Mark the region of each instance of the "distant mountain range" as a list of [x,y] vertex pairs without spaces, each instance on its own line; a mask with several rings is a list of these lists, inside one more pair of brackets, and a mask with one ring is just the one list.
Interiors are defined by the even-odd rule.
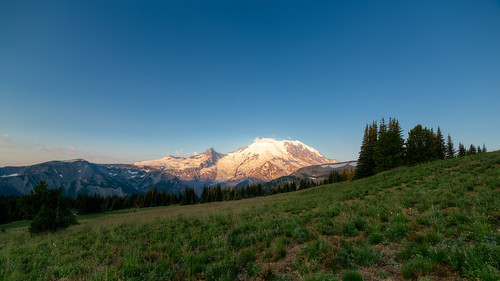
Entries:
[[129,165],[102,165],[91,163],[81,159],[67,161],[52,161],[30,166],[22,167],[8,167],[0,168],[0,195],[16,195],[27,194],[41,181],[45,181],[51,188],[61,187],[63,190],[63,195],[74,197],[81,193],[98,194],[105,196],[122,196],[134,193],[143,193],[152,188],[155,184],[159,190],[165,189],[171,192],[178,192],[184,190],[186,184],[170,174],[159,171],[148,171]]
[[326,159],[323,155],[313,148],[304,144],[299,141],[289,141],[287,140],[279,141],[269,138],[257,139],[251,145],[240,148],[236,151],[225,154],[218,153],[210,149],[201,154],[187,158],[183,158],[170,156],[155,160],[139,162],[133,164],[138,167],[152,167],[157,168],[176,176],[183,180],[188,181],[198,180],[203,181],[222,182],[233,185],[248,179],[254,179],[266,182],[290,174],[303,167],[315,165],[335,163],[339,161]]
[[268,138],[255,140],[251,145],[243,147],[234,152],[223,154],[217,152],[212,148],[207,150],[203,153],[186,158],[170,156],[155,160],[137,162],[132,165],[122,164],[111,164],[107,165],[90,163],[81,159],[66,161],[53,161],[35,165],[22,167],[8,167],[0,168],[0,195],[17,195],[29,193],[40,181],[44,181],[51,187],[62,187],[64,195],[75,197],[81,193],[95,193],[105,196],[122,196],[134,193],[143,193],[156,186],[158,190],[164,189],[168,192],[182,192],[186,186],[193,187],[198,194],[204,185],[211,185],[219,183],[230,186],[260,182],[269,182],[284,177],[290,176],[296,178],[325,176],[333,169],[344,167],[355,167],[355,162],[343,163],[327,159],[316,150],[298,141],[279,141]]

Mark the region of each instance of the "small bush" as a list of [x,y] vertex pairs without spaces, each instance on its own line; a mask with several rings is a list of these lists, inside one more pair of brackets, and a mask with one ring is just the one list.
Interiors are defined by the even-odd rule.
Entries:
[[207,269],[206,276],[206,280],[226,280],[228,281],[233,280],[236,278],[237,272],[236,273],[237,268],[236,264],[233,263],[226,260],[225,260],[220,263],[210,265]]
[[331,208],[327,211],[328,216],[332,217],[332,218],[337,216],[341,213],[340,209],[336,206],[335,206]]
[[343,223],[342,230],[342,234],[346,237],[353,237],[357,235],[357,232],[356,227],[353,221],[349,221],[344,224]]
[[403,238],[412,231],[411,226],[405,222],[397,221],[393,221],[389,226],[386,231],[386,236],[389,240],[394,241],[398,241]]
[[299,226],[295,228],[292,234],[292,238],[293,238],[295,243],[300,244],[311,240],[314,238],[314,234],[306,227],[302,226]]
[[353,222],[356,229],[360,231],[364,231],[365,230],[367,226],[367,222],[363,219],[359,217],[356,217]]
[[238,256],[238,263],[243,266],[247,264],[248,263],[254,262],[256,259],[256,255],[254,250],[252,249],[245,249],[241,251],[240,252]]
[[348,271],[344,272],[342,277],[342,281],[362,281],[364,280],[362,274],[357,271]]
[[389,273],[383,270],[379,270],[377,273],[377,276],[382,279],[387,279],[389,277]]
[[410,279],[414,280],[418,278],[419,275],[427,275],[432,272],[432,261],[423,257],[424,256],[418,255],[415,258],[411,260],[407,263],[403,265],[402,270],[402,274],[405,279]]
[[369,240],[371,244],[379,244],[383,242],[383,236],[381,234],[377,233],[373,233],[369,236]]
[[285,257],[286,255],[286,245],[290,243],[289,242],[285,237],[278,237],[274,242],[268,254],[268,257],[270,257],[272,261],[277,261]]

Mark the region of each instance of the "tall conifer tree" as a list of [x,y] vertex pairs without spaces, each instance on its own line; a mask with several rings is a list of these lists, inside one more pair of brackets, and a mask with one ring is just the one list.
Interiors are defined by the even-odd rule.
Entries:
[[459,143],[458,150],[458,155],[459,157],[463,157],[467,155],[467,151],[465,147],[462,143]]
[[451,158],[455,157],[456,151],[455,151],[453,142],[450,135],[448,134],[446,146],[446,158]]
[[389,123],[388,130],[385,123],[383,118],[379,129],[378,139],[375,144],[374,149],[374,158],[376,166],[374,170],[376,173],[382,171],[390,169],[399,166],[403,164],[404,146],[404,141],[401,134],[402,130],[399,126],[399,122],[394,118],[390,118]]
[[439,159],[444,159],[446,154],[446,148],[444,139],[440,129],[440,127],[438,127],[437,131],[434,138],[436,154],[436,157]]
[[471,144],[467,152],[467,155],[473,155],[477,153],[476,147],[472,144]]
[[370,125],[366,124],[364,135],[357,166],[355,173],[355,178],[361,178],[370,176],[374,174],[375,163],[374,158],[374,146],[377,140],[377,136],[378,132],[377,128],[377,124],[375,121]]

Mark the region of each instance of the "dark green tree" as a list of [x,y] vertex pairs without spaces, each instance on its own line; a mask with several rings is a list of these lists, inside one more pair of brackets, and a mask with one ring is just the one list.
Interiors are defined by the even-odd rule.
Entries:
[[441,132],[440,128],[439,126],[435,135],[434,134],[434,139],[436,154],[437,159],[445,159],[446,153],[446,148],[444,138]]
[[456,151],[455,151],[453,142],[450,135],[448,134],[446,146],[446,158],[451,158],[455,157]]
[[205,186],[204,185],[202,192],[200,196],[200,203],[204,203],[209,202],[208,199],[209,199],[208,197],[209,191],[207,187]]
[[401,134],[402,130],[399,126],[399,122],[395,119],[391,118],[389,120],[389,126],[387,130],[384,119],[382,119],[377,141],[375,143],[373,151],[374,151],[374,157],[375,165],[374,172],[377,173],[381,171],[387,170],[399,166],[403,164],[404,148],[404,140]]
[[222,194],[221,185],[219,184],[217,184],[215,194],[215,201],[222,201]]
[[374,158],[374,147],[377,140],[377,136],[378,132],[377,128],[377,124],[375,121],[370,125],[366,125],[357,165],[355,173],[355,178],[357,179],[370,176],[374,174],[374,170],[376,166]]
[[473,155],[477,153],[476,147],[472,144],[471,144],[467,152],[467,155]]
[[408,164],[414,164],[429,161],[436,159],[436,150],[435,145],[434,136],[431,130],[424,128],[419,124],[412,129],[409,133],[406,146],[406,159]]
[[27,214],[33,217],[29,229],[29,233],[37,233],[49,231],[54,231],[68,227],[72,224],[76,224],[76,217],[70,209],[70,204],[69,199],[62,196],[62,188],[52,189],[47,189],[47,185],[45,182],[41,181],[39,185],[35,187],[27,197],[27,201],[32,204],[32,214]]
[[465,147],[462,143],[459,143],[458,150],[458,157],[463,157],[467,155],[467,151]]

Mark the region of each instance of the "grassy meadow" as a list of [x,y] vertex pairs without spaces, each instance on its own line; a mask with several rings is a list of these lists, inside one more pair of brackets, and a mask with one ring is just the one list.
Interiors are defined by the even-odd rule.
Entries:
[[79,224],[59,232],[32,236],[27,231],[28,222],[17,222],[1,226],[0,241],[0,280],[364,280],[500,280],[500,151],[394,169],[362,180],[332,184],[295,192],[243,200],[183,206],[173,206],[121,211],[78,217]]

